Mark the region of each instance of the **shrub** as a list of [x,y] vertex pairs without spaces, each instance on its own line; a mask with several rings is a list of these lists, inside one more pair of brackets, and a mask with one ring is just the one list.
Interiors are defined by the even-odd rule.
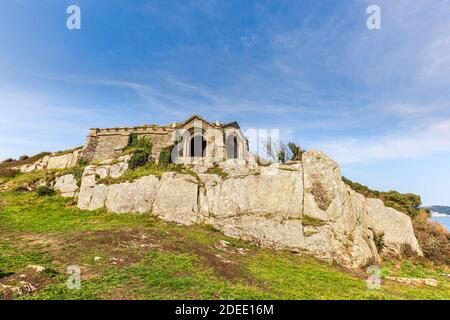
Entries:
[[81,159],[78,164],[80,167],[84,167],[88,165],[90,163],[85,159]]
[[79,188],[81,185],[82,177],[85,167],[85,165],[81,165],[77,167],[76,167],[71,170],[71,174],[73,175],[77,185]]
[[283,150],[282,150],[278,152],[277,157],[279,162],[284,163],[286,162],[287,158],[286,152]]
[[300,161],[302,160],[302,156],[305,151],[301,147],[296,144],[292,142],[290,142],[287,144],[291,154],[290,156],[290,160],[295,161]]
[[129,135],[128,147],[129,146],[133,146],[137,143],[138,139],[138,137],[137,133],[134,132]]
[[158,162],[160,164],[172,164],[171,154],[174,147],[174,145],[166,147],[165,147],[161,149]]
[[138,135],[135,133],[131,133],[133,134],[130,134],[128,147],[136,149],[142,149],[148,152],[149,153],[151,153],[153,147],[153,143],[150,139],[146,137],[138,138]]
[[428,221],[428,213],[421,211],[417,217],[413,221],[414,231],[419,244],[424,254],[424,257],[438,264],[450,265],[450,233],[440,224],[436,222],[432,222]]
[[29,156],[27,155],[22,155],[19,159],[20,161],[29,159]]
[[384,232],[374,232],[374,242],[377,248],[378,252],[381,252],[385,245],[384,238],[385,235]]
[[141,167],[145,165],[149,162],[150,153],[148,151],[144,150],[136,150],[132,155],[128,162],[129,168],[132,170],[137,169],[135,168]]
[[369,189],[368,187],[352,181],[343,177],[342,178],[343,182],[350,186],[352,189],[368,198],[374,198],[382,200],[386,206],[391,207],[395,209],[408,215],[413,218],[418,214],[421,203],[421,197],[418,195],[410,193],[406,194],[403,194],[396,191],[381,192],[379,191]]
[[5,168],[0,167],[0,177],[3,178],[13,178],[17,176],[20,172],[21,171],[10,168],[7,167]]
[[15,161],[13,158],[8,158],[4,160],[3,159],[2,163],[7,163]]
[[45,186],[39,186],[36,191],[36,194],[41,197],[44,196],[52,196],[56,194],[56,191],[52,188]]

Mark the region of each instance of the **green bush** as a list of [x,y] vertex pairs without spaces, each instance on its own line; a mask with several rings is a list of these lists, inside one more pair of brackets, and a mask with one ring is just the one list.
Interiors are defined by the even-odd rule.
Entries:
[[85,159],[81,159],[78,164],[80,167],[84,167],[88,165],[90,163]]
[[52,188],[45,186],[39,186],[36,191],[36,194],[41,197],[46,196],[52,196],[56,194],[56,191]]
[[0,167],[0,178],[13,178],[17,176],[20,172],[21,171],[17,170],[10,168],[7,167],[5,168]]
[[287,157],[286,152],[283,150],[282,150],[278,152],[277,157],[279,162],[284,163],[285,163],[287,159],[286,159]]
[[148,152],[149,153],[151,153],[153,147],[153,143],[150,139],[146,137],[138,138],[138,137],[137,133],[133,133],[131,134],[130,134],[128,147],[136,149],[142,149]]
[[381,233],[374,232],[374,242],[377,248],[378,252],[382,252],[381,251],[384,247],[385,246],[384,237],[385,236],[384,232],[379,232]]
[[342,180],[354,190],[368,198],[374,198],[382,200],[386,206],[391,207],[395,209],[408,215],[413,218],[416,216],[419,211],[421,203],[421,197],[418,195],[409,193],[407,194],[403,194],[396,191],[381,192],[379,191],[369,189],[368,187],[352,181],[342,176]]
[[30,158],[29,157],[28,155],[23,155],[18,159],[22,161],[22,160],[26,160]]
[[137,143],[138,139],[138,134],[134,132],[129,135],[128,147],[129,146],[133,146]]
[[290,160],[295,161],[300,161],[302,160],[302,156],[305,151],[301,147],[296,144],[292,142],[290,142],[287,144],[291,154],[290,159]]
[[149,152],[145,150],[139,149],[134,152],[128,162],[129,168],[132,170],[141,167],[145,165],[149,162],[150,153]]
[[158,163],[161,164],[172,164],[171,154],[174,147],[173,145],[161,149]]
[[428,220],[428,214],[421,212],[413,222],[414,232],[425,257],[435,263],[450,266],[450,232],[442,225],[436,222],[432,222]]

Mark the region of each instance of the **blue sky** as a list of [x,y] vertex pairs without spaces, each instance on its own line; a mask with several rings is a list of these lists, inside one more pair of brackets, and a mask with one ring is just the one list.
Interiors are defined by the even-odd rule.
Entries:
[[[294,140],[308,149],[321,149],[339,162],[345,176],[374,188],[385,190],[393,189],[421,194],[424,204],[450,204],[450,1],[377,1],[211,1],[39,0],[1,0],[0,8],[0,158],[60,150],[83,144],[89,128],[150,123],[165,124],[182,120],[192,114],[200,114],[213,121],[238,121],[243,128],[279,128],[284,141]],[[79,4],[82,14],[81,30],[68,30],[66,9],[69,4]],[[371,3],[381,7],[382,30],[368,30],[366,9]]]

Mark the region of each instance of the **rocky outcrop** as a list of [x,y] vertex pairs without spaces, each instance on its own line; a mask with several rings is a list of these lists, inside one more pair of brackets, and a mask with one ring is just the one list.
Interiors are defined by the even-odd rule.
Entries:
[[410,231],[413,229],[411,219],[406,215],[392,208],[385,207],[382,201],[377,199],[367,199],[368,215],[368,227],[383,238],[384,245],[382,250],[385,254],[396,256],[403,253],[404,250],[411,250],[414,252],[420,252],[420,247],[414,233]]
[[126,163],[87,167],[84,172],[78,200],[78,208],[92,210],[103,208],[116,213],[137,212],[151,212],[162,219],[188,225],[196,223],[210,224],[230,236],[246,239],[264,246],[310,253],[319,258],[329,261],[335,261],[345,266],[356,267],[381,260],[374,242],[374,232],[385,232],[385,251],[396,255],[400,254],[400,248],[408,244],[416,254],[421,254],[409,217],[393,209],[385,207],[381,201],[365,198],[342,182],[338,164],[320,152],[311,151],[304,153],[302,162],[248,169],[226,168],[227,177],[216,174],[201,173],[197,175],[168,172],[160,176],[145,176],[134,181],[111,185],[97,184],[98,179],[110,176],[119,177],[126,168]]
[[75,196],[79,188],[77,184],[77,182],[73,174],[68,174],[56,178],[55,184],[54,185],[54,189],[60,192],[63,197],[71,197]]
[[63,169],[72,167],[76,166],[81,158],[81,149],[75,149],[73,151],[61,154],[56,153],[49,155],[47,155],[35,162],[30,164],[23,165],[17,168],[19,170],[24,173],[29,172],[45,169]]

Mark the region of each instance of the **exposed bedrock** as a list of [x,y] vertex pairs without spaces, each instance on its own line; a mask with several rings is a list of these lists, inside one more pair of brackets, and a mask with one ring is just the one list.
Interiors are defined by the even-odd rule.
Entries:
[[[204,223],[212,225],[227,235],[253,241],[263,246],[309,253],[321,259],[333,261],[348,267],[357,267],[381,260],[374,241],[374,235],[384,234],[384,252],[398,256],[406,244],[417,254],[421,253],[408,216],[384,205],[380,200],[368,199],[352,190],[341,179],[338,164],[320,152],[310,151],[303,154],[303,161],[248,170],[240,174],[231,174],[225,179],[215,174],[204,174],[193,175],[168,172],[160,176],[145,176],[134,181],[108,185],[95,183],[100,178],[120,176],[126,169],[126,164],[120,163],[111,165],[89,166],[85,169],[78,195],[78,208],[92,210],[103,208],[116,213],[139,212],[151,212],[164,220],[186,225]],[[236,168],[224,167],[225,171],[237,172]]]

